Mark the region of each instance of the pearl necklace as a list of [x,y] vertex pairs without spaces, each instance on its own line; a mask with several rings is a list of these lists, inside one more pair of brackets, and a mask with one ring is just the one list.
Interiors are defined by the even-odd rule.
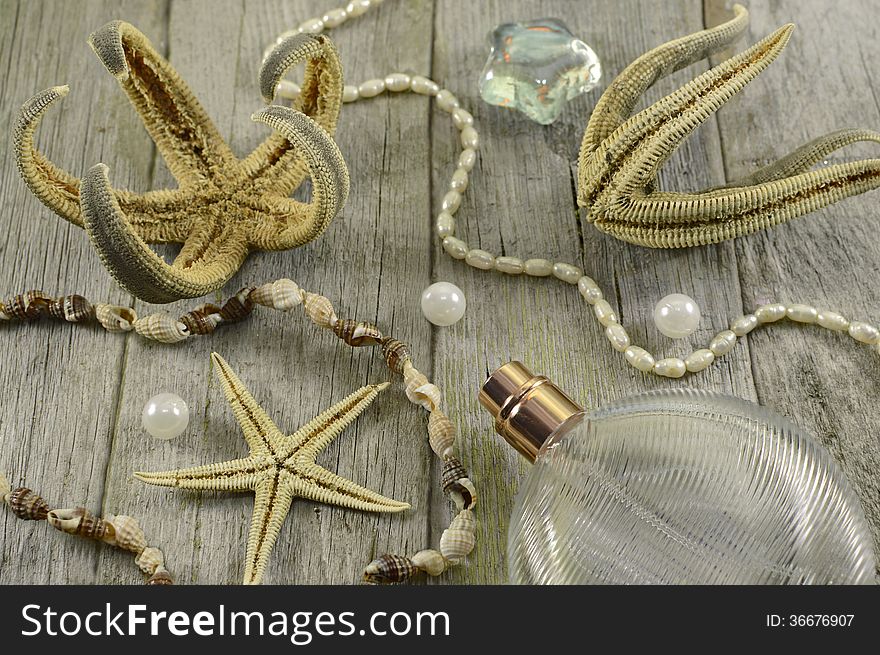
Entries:
[[[657,357],[645,349],[634,344],[596,281],[576,265],[547,258],[523,259],[511,256],[497,256],[485,250],[470,247],[465,241],[455,236],[455,216],[468,185],[469,175],[475,163],[480,140],[472,115],[462,107],[453,93],[427,77],[396,72],[381,78],[370,79],[358,85],[344,85],[343,102],[348,103],[375,97],[387,91],[392,93],[409,92],[434,97],[439,108],[450,115],[460,134],[462,149],[436,219],[435,230],[445,252],[454,259],[463,260],[474,269],[493,270],[509,275],[526,275],[534,277],[552,277],[576,287],[586,302],[591,306],[595,317],[613,348],[622,353],[629,364],[640,371],[670,378],[681,378],[688,372],[695,373],[707,368],[719,357],[730,353],[737,341],[757,327],[786,319],[799,324],[816,325],[832,331],[845,332],[853,339],[880,353],[880,329],[866,322],[848,319],[839,313],[800,303],[768,303],[732,321],[728,329],[720,331],[705,348],[695,350],[685,357]],[[382,0],[355,0],[340,8],[330,10],[321,18],[312,18],[278,37],[276,45],[289,36],[300,33],[319,33],[328,28],[333,28],[382,4]],[[277,86],[277,95],[295,101],[299,95],[299,85],[283,79]]]

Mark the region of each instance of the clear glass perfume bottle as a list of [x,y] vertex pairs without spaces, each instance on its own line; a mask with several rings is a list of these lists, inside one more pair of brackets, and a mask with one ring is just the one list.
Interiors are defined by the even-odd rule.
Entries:
[[535,465],[519,489],[507,537],[511,582],[529,584],[867,584],[875,581],[876,563],[868,526],[860,503],[837,465],[823,447],[784,418],[758,405],[728,396],[689,390],[659,391],[631,397],[588,414],[546,378],[532,375],[521,363],[510,362],[491,375],[480,392],[480,401],[495,418],[496,430]]

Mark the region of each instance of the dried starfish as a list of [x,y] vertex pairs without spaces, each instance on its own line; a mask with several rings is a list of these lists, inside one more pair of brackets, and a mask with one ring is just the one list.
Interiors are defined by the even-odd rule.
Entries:
[[[145,301],[160,303],[201,296],[221,287],[238,269],[252,249],[283,250],[301,245],[319,236],[345,203],[350,182],[344,161],[332,138],[341,102],[342,70],[334,45],[325,35],[300,34],[285,40],[260,70],[260,86],[265,101],[271,102],[277,82],[296,63],[307,59],[303,95],[293,109],[270,105],[251,117],[278,130],[242,161],[236,158],[184,81],[142,33],[129,24],[117,21],[107,24],[89,37],[90,46],[130,98],[180,187],[141,194],[110,188],[107,166],[97,163],[81,180],[51,163],[34,145],[34,132],[45,110],[68,93],[68,86],[53,87],[36,95],[23,105],[13,138],[20,173],[36,197],[63,218],[85,228],[105,265],[124,288]],[[148,247],[146,243],[183,243],[182,250],[170,266]],[[308,173],[312,180],[312,201],[305,204],[288,197]]]
[[832,165],[816,170],[809,170],[834,150],[858,141],[880,141],[878,132],[854,129],[838,131],[815,140],[739,182],[697,193],[660,192],[655,181],[659,169],[688,135],[764,69],[776,58],[788,41],[794,26],[786,25],[752,47],[712,69],[632,117],[637,99],[658,79],[725,48],[748,27],[748,12],[741,5],[734,5],[734,18],[724,24],[670,42],[651,50],[630,64],[607,88],[591,116],[582,143],[579,160],[578,201],[597,228],[622,240],[645,246],[669,248],[701,245],[749,234],[805,214],[842,199],[880,187],[880,160],[875,159]]
[[153,485],[201,490],[240,491],[254,491],[256,498],[248,540],[244,584],[259,584],[281,526],[295,497],[366,511],[381,512],[398,512],[410,508],[409,504],[387,498],[328,471],[316,463],[316,458],[375,398],[389,383],[365,386],[317,416],[293,434],[285,437],[248,391],[223,358],[213,352],[212,358],[227,399],[242,429],[250,450],[249,457],[224,462],[170,471],[150,473],[136,472],[134,477]]

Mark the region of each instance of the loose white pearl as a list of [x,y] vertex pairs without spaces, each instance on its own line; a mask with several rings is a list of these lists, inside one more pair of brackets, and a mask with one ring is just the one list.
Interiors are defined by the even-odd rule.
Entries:
[[362,98],[372,98],[382,93],[385,89],[385,83],[384,79],[370,79],[360,84],[358,88],[359,94]]
[[658,330],[667,337],[676,339],[685,337],[693,333],[700,323],[700,309],[692,298],[684,294],[676,293],[665,296],[660,300],[654,308],[653,319]]
[[142,412],[142,425],[147,432],[154,437],[161,439],[172,439],[182,434],[188,425],[189,413],[187,403],[179,396],[172,393],[161,393],[149,399]]
[[421,298],[421,309],[428,321],[437,326],[449,326],[460,320],[464,314],[466,307],[466,301],[463,293],[459,287],[448,282],[440,282],[433,284],[423,291]]
[[386,89],[392,92],[401,92],[409,89],[411,84],[411,78],[409,75],[402,73],[393,73],[386,76],[384,80],[385,86]]
[[665,358],[656,362],[654,366],[654,373],[660,376],[672,378],[678,378],[683,377],[687,370],[686,366],[684,361],[678,358]]
[[654,369],[655,359],[649,352],[642,348],[637,346],[629,346],[625,351],[625,359],[635,368],[643,372],[648,372]]

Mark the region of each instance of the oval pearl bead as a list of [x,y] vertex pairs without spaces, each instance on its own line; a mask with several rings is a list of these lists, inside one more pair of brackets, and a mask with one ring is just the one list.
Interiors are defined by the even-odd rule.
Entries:
[[437,218],[436,225],[436,232],[439,237],[443,238],[449,236],[453,236],[455,232],[455,228],[456,224],[453,216],[447,212],[440,212]]
[[701,349],[696,351],[695,351],[685,358],[685,365],[688,372],[698,372],[704,370],[714,361],[715,357],[714,353],[709,349]]
[[468,177],[468,172],[462,168],[458,168],[453,174],[450,181],[450,189],[460,193],[463,193],[467,188],[469,180]]
[[466,305],[465,296],[459,287],[448,282],[436,282],[423,291],[421,298],[421,309],[428,321],[435,325],[445,327],[453,324],[460,320],[465,313]]
[[493,255],[485,250],[478,249],[474,249],[467,252],[465,259],[466,263],[471,266],[483,270],[491,270],[495,264],[495,259]]
[[744,336],[751,332],[758,324],[757,317],[753,314],[749,314],[738,318],[731,325],[730,330],[738,337]]
[[438,107],[444,111],[452,113],[451,112],[459,107],[459,101],[448,89],[442,89],[437,94],[436,99]]
[[561,281],[571,284],[577,284],[581,277],[583,277],[583,271],[574,265],[559,262],[554,264],[552,271],[554,276]]
[[520,258],[502,256],[495,259],[495,266],[496,270],[509,275],[518,275],[523,273],[524,269],[524,263]]
[[333,28],[338,26],[344,22],[348,17],[348,15],[344,8],[331,9],[324,15],[322,20],[328,28]]
[[605,333],[613,348],[620,352],[624,352],[630,345],[630,338],[623,326],[616,323],[614,323],[607,326]]
[[455,259],[463,259],[466,257],[468,250],[467,244],[461,240],[451,236],[449,236],[444,238],[442,244],[444,249],[449,255]]
[[176,394],[166,392],[158,394],[148,400],[142,412],[142,424],[144,428],[151,436],[161,439],[172,439],[182,434],[188,425],[189,413],[187,404],[181,397]]
[[656,374],[664,377],[675,378],[679,378],[683,377],[687,370],[684,361],[678,358],[665,358],[656,362],[653,369]]
[[793,304],[788,307],[787,311],[787,315],[792,321],[809,324],[816,323],[818,319],[818,311],[812,306],[801,304]]
[[457,211],[461,203],[461,195],[456,191],[448,191],[441,202],[441,210],[453,214]]
[[460,153],[458,161],[458,167],[468,172],[472,170],[476,162],[476,151],[467,147]]
[[345,10],[349,16],[354,17],[362,15],[369,9],[371,4],[370,0],[353,0],[347,4]]
[[846,331],[849,327],[850,322],[842,315],[836,312],[830,311],[822,311],[817,314],[817,323],[822,327],[830,330],[839,331]]
[[305,21],[299,25],[298,30],[304,33],[317,34],[323,31],[324,27],[324,21],[320,18],[313,18]]
[[437,83],[423,76],[414,76],[411,80],[411,88],[414,93],[422,95],[434,96],[438,95],[440,89]]
[[474,121],[473,116],[466,110],[459,107],[452,112],[452,117],[454,125],[460,130],[468,126],[473,125]]
[[768,304],[760,307],[755,311],[755,315],[759,323],[764,324],[778,321],[785,317],[787,313],[787,307],[783,304]]
[[606,327],[614,323],[617,323],[617,317],[609,303],[605,299],[600,299],[593,305],[594,313],[600,324]]
[[527,275],[541,277],[549,276],[552,272],[553,265],[549,260],[543,259],[527,259],[524,264],[524,271]]
[[385,83],[383,79],[370,79],[360,84],[358,88],[359,94],[362,98],[370,98],[380,95],[385,89]]
[[392,92],[401,92],[409,89],[411,84],[411,78],[409,75],[402,73],[393,73],[386,76],[384,80],[385,88]]
[[297,84],[289,80],[283,79],[278,84],[276,87],[276,94],[281,97],[288,99],[297,99],[301,92],[301,87]]
[[472,126],[468,126],[461,130],[461,143],[463,148],[475,150],[479,147],[479,136],[476,130]]
[[850,323],[848,330],[849,335],[855,340],[865,344],[872,345],[880,343],[880,330],[872,325],[859,321],[854,321]]
[[730,352],[737,340],[736,334],[730,330],[724,330],[716,335],[711,342],[709,348],[716,356],[724,355]]
[[603,299],[603,294],[597,283],[593,279],[588,276],[583,276],[578,281],[578,289],[583,298],[590,304],[594,304],[599,300]]
[[659,331],[666,336],[674,339],[683,338],[693,333],[699,325],[700,317],[700,309],[692,298],[684,294],[677,293],[664,296],[655,306],[653,314],[654,323]]
[[637,346],[629,346],[624,352],[627,362],[636,369],[644,372],[648,372],[653,370],[655,363],[655,358],[649,352],[642,348]]
[[360,96],[359,91],[357,86],[350,85],[346,85],[343,87],[342,102],[347,103],[353,102],[358,100]]

